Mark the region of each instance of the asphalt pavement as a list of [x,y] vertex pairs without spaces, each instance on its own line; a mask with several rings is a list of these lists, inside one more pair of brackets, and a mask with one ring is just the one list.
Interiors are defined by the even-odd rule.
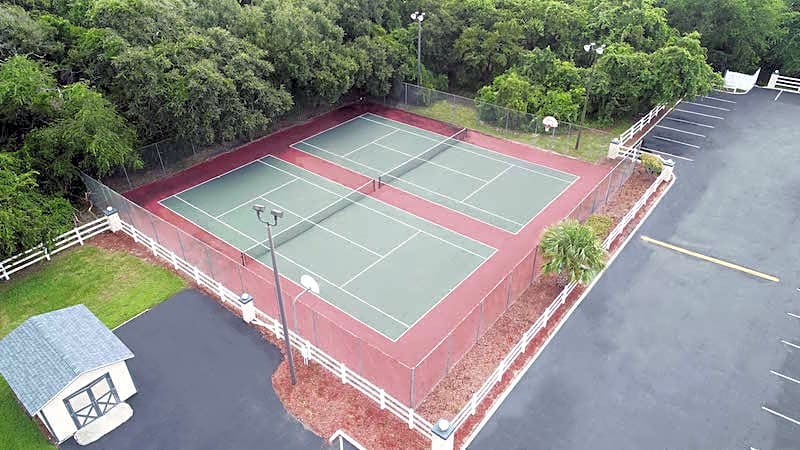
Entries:
[[[800,222],[800,95],[757,89],[744,96],[716,92],[681,104],[644,139],[644,146],[676,161],[676,184],[470,444],[469,449],[800,449]],[[641,241],[642,235],[747,267],[780,278],[777,283]]]
[[218,304],[213,298],[193,289],[187,289],[113,331],[136,355],[127,363],[138,392],[126,402],[133,408],[133,418],[94,443],[83,447],[70,440],[61,445],[61,449],[116,450],[167,449],[267,449],[308,450],[328,448],[322,439],[311,432],[287,412],[273,390],[271,376],[283,356],[278,349],[262,339],[258,332]]

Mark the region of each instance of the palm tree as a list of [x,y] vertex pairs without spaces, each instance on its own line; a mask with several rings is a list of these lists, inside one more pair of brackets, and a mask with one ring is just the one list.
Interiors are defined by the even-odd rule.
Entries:
[[565,220],[546,229],[539,244],[545,261],[541,271],[545,274],[558,274],[557,282],[561,287],[573,282],[587,284],[604,268],[607,254],[600,240],[591,228],[574,220]]

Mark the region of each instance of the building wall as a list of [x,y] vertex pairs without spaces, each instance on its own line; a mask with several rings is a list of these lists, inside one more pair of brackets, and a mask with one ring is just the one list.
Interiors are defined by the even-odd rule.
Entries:
[[124,401],[136,393],[136,389],[125,362],[117,363],[84,373],[66,387],[43,407],[40,413],[44,413],[58,442],[61,442],[71,437],[78,430],[63,400],[84,387],[104,374],[108,372],[121,401]]

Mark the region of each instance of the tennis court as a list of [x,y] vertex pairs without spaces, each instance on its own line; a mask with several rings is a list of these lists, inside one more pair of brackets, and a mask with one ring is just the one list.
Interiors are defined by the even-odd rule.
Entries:
[[273,156],[267,156],[161,200],[162,205],[264,264],[270,265],[264,225],[258,221],[252,207],[255,203],[283,210],[284,216],[273,230],[280,273],[295,281],[305,272],[316,278],[320,285],[320,297],[390,339],[396,340],[494,253],[495,249],[406,212],[372,197],[377,182],[370,181],[355,191]]
[[532,163],[465,142],[467,130],[462,130],[449,137],[370,113],[366,113],[291,145],[295,149],[318,157],[377,180],[379,185],[388,184],[512,233],[516,233],[579,178],[575,175]]

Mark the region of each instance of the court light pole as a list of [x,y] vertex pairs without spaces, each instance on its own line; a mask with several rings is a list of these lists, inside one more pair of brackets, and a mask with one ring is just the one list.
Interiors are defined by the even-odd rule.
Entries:
[[425,13],[420,11],[416,11],[410,15],[411,19],[417,22],[418,26],[418,36],[417,69],[417,84],[421,87],[421,41],[422,23],[424,19]]
[[285,348],[290,374],[291,384],[296,385],[296,377],[289,332],[286,319],[285,312],[280,285],[280,280],[274,248],[271,230],[272,227],[277,225],[279,218],[283,217],[283,211],[276,209],[270,211],[273,221],[263,220],[262,215],[266,210],[266,206],[255,204],[252,209],[256,212],[258,220],[266,225],[267,233],[268,249],[270,253],[275,283],[276,294],[284,336]]
[[585,119],[588,106],[589,94],[589,87],[590,87],[594,72],[594,65],[596,61],[596,56],[602,55],[605,47],[605,44],[599,46],[594,42],[592,42],[583,46],[584,51],[588,53],[593,53],[589,56],[592,58],[590,68],[589,77],[587,81],[585,100],[582,113],[580,125],[578,129],[578,133],[575,146],[575,151],[577,151],[579,147],[581,138],[582,130],[584,126]]

